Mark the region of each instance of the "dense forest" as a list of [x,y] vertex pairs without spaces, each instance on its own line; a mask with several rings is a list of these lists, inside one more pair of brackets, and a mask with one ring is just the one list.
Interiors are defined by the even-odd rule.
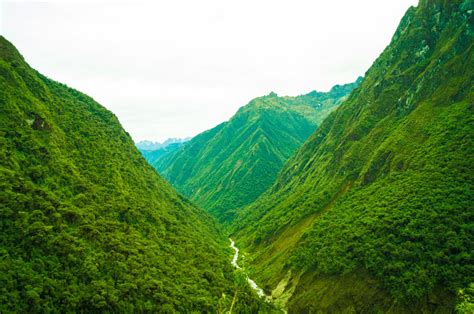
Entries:
[[0,312],[188,312],[192,311],[223,312],[230,308],[253,312],[266,307],[238,274],[235,274],[229,262],[232,252],[227,247],[229,243],[212,218],[175,192],[140,155],[129,135],[122,128],[115,116],[88,96],[45,77],[29,67],[15,48],[5,38],[0,37],[0,268]]
[[272,187],[256,201],[241,211],[233,226],[238,243],[251,253],[248,260],[258,281],[269,291],[284,283],[286,287],[289,311],[312,311],[452,312],[458,289],[467,289],[474,280],[473,246],[474,162],[474,114],[473,1],[422,0],[417,7],[410,8],[402,20],[390,44],[367,72],[361,84],[337,110],[331,114],[286,164]]
[[320,92],[314,91],[308,94],[295,97],[279,97],[274,93],[254,99],[248,104],[240,109],[231,119],[197,136],[179,148],[163,154],[158,150],[153,156],[148,152],[143,153],[150,161],[154,156],[158,156],[152,163],[164,177],[170,181],[178,190],[223,222],[232,222],[236,209],[252,202],[272,184],[287,159],[309,136],[331,111],[336,108],[360,82],[360,77],[355,83],[334,86],[329,92]]
[[[334,86],[331,90],[292,97],[271,94],[253,99],[229,120],[189,140],[172,139],[164,144],[142,141],[139,151],[115,115],[89,96],[46,77],[29,66],[12,44],[0,35],[0,313],[60,312],[254,313],[344,313],[474,313],[474,0],[420,0],[419,5],[408,9],[388,45],[364,75],[352,83]],[[266,296],[258,297],[258,287],[262,287]]]

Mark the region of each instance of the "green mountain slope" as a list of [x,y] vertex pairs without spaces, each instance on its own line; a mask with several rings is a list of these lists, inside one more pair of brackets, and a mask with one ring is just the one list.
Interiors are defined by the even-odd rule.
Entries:
[[289,311],[384,312],[452,312],[454,292],[474,281],[473,245],[474,199],[474,120],[473,1],[422,0],[417,8],[410,8],[402,20],[390,44],[370,68],[361,84],[336,111],[332,113],[287,163],[273,186],[256,201],[241,211],[234,224],[236,241],[249,252],[248,262],[258,282],[269,291],[278,286],[275,296],[288,300]]
[[271,185],[286,160],[307,138],[330,112],[334,110],[339,104],[359,83],[360,78],[357,82],[332,88],[328,93],[315,92],[297,97],[278,97],[275,93],[252,100],[248,105],[243,107],[229,120],[197,136],[174,153],[163,156],[153,165],[181,192],[224,222],[232,220],[236,208],[243,206],[254,200]]
[[89,97],[66,86],[48,79],[29,67],[11,43],[0,37],[0,279],[0,312],[159,312],[222,311],[229,308],[234,295],[237,299],[234,309],[243,308],[256,310],[260,306],[247,286],[235,284],[233,270],[229,262],[232,252],[225,248],[228,244],[211,218],[175,192],[140,155],[130,137],[121,127],[116,117]]

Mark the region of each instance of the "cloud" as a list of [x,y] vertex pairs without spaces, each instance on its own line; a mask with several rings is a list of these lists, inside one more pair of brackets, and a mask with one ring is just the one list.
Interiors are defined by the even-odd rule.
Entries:
[[244,0],[231,2],[215,0],[187,1],[166,1],[115,2],[108,1],[64,2],[58,1],[36,2],[4,2],[0,14],[0,32],[13,42],[31,65],[48,76],[89,94],[117,115],[124,126],[134,139],[164,140],[169,137],[184,137],[197,134],[227,119],[240,107],[253,98],[273,91],[283,95],[303,94],[315,89],[326,90],[333,85],[351,81],[366,71],[388,43],[406,9],[416,4],[416,0],[304,1],[256,1]]

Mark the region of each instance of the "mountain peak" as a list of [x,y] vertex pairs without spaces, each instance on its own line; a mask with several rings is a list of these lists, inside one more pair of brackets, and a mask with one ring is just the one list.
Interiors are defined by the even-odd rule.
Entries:
[[336,93],[319,93],[313,96],[279,97],[273,92],[268,95],[255,98],[242,108],[228,121],[197,136],[180,149],[160,156],[154,166],[180,191],[223,221],[230,222],[236,209],[256,199],[273,181],[284,162],[306,138],[310,135],[329,113],[337,107],[356,85],[352,84],[343,85]]
[[[183,198],[147,164],[135,147],[132,140],[112,113],[89,97],[41,75],[25,63],[18,67],[15,62],[23,60],[18,52],[5,38],[0,37],[0,169],[1,263],[0,285],[2,289],[0,312],[132,312],[183,313],[195,311],[216,312],[226,303],[229,309],[231,300],[221,297],[226,294],[235,295],[242,291],[236,282],[226,252],[227,240],[209,215]],[[246,300],[240,299],[241,307],[248,308],[247,302],[261,303],[249,294]]]
[[156,142],[148,140],[143,140],[136,143],[135,142],[135,146],[140,150],[145,151],[150,151],[157,150],[163,148],[165,148],[171,144],[180,143],[184,143],[190,140],[191,138],[192,137],[187,137],[185,138],[169,138],[163,142],[160,142],[156,141]]
[[[391,42],[368,70],[360,87],[336,110],[322,124],[286,163],[272,187],[251,204],[240,210],[233,227],[235,237],[251,253],[249,260],[259,261],[253,265],[262,282],[269,285],[269,290],[279,285],[277,277],[290,283],[285,292],[295,291],[287,303],[291,312],[330,312],[336,309],[342,312],[453,312],[456,290],[472,283],[472,270],[465,256],[471,251],[472,235],[465,228],[472,220],[472,194],[473,178],[465,173],[472,173],[472,104],[474,100],[473,39],[471,1],[429,0],[409,9],[403,18]],[[452,250],[453,240],[458,245]]]
[[24,60],[22,56],[18,51],[15,46],[8,41],[4,36],[0,35],[0,59],[11,63],[12,62],[16,61],[20,62],[24,62]]

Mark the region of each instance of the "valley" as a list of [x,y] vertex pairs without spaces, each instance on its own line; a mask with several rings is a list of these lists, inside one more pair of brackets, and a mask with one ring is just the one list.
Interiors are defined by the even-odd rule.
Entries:
[[[239,270],[243,268],[239,266],[237,262],[239,257],[239,249],[235,246],[235,242],[231,239],[229,239],[230,241],[230,248],[234,250],[234,254],[231,262],[232,266]],[[245,274],[248,283],[252,289],[256,292],[259,297],[265,297],[265,299],[268,299],[269,297],[265,295],[264,291],[260,288],[258,286],[255,282],[255,281],[251,279],[246,275]]]
[[[248,255],[246,270],[268,296],[275,289],[286,295],[285,307],[294,312],[312,311],[331,312],[414,312],[449,311],[456,302],[456,288],[468,287],[473,280],[471,257],[472,233],[468,226],[473,221],[472,160],[473,49],[472,12],[467,1],[420,1],[418,7],[411,7],[403,18],[390,43],[362,78],[355,83],[332,89],[329,93],[311,93],[301,98],[280,98],[272,94],[252,101],[227,122],[197,136],[179,150],[167,156],[155,166],[177,189],[222,222]],[[286,116],[280,120],[273,116],[267,120],[275,123],[264,129],[265,116],[269,116],[288,99],[295,100],[289,107],[306,100],[311,107],[311,95],[330,97],[335,89],[346,90],[348,94],[338,93],[341,101],[322,116],[307,139],[300,140],[272,171],[268,170],[275,149],[291,146],[283,142],[295,132],[294,127],[272,139],[272,131],[285,128],[290,120],[296,125],[304,123]],[[254,120],[259,122],[264,135],[251,137],[250,146],[240,133],[249,134]],[[249,116],[256,106],[261,118]],[[260,191],[256,182],[269,178]],[[254,172],[238,174],[248,165]],[[232,127],[236,120],[244,126]],[[223,201],[227,192],[233,198]],[[259,143],[261,138],[269,141],[264,145]]]
[[[162,153],[162,149],[153,152],[141,150],[144,156],[177,190],[213,215],[221,222],[225,224],[231,223],[240,208],[253,201],[271,185],[284,163],[330,113],[336,109],[360,83],[363,78],[359,77],[355,82],[342,85],[336,85],[328,92],[313,91],[307,94],[294,97],[287,96],[281,97],[273,93],[252,100],[244,106],[229,120],[196,136],[184,144]],[[158,154],[158,158],[151,157]]]
[[[474,2],[470,0],[421,0],[406,11],[388,44],[363,75],[349,83],[337,82],[327,91],[314,91],[296,96],[280,96],[273,92],[253,99],[238,109],[231,118],[191,138],[171,137],[162,143],[148,140],[134,142],[115,114],[84,93],[45,76],[31,66],[12,43],[0,35],[0,313],[125,312],[184,313],[474,313]],[[152,118],[176,130],[171,113]],[[140,99],[161,93],[158,87]],[[189,92],[189,101],[198,96]]]

